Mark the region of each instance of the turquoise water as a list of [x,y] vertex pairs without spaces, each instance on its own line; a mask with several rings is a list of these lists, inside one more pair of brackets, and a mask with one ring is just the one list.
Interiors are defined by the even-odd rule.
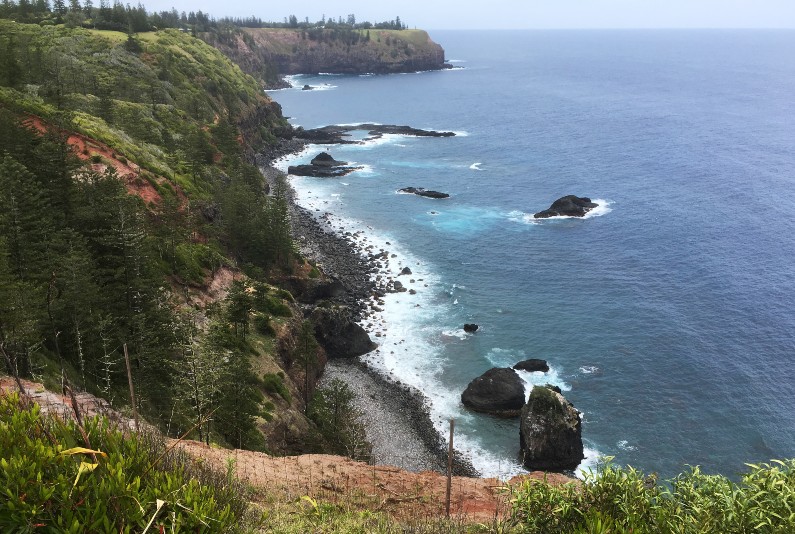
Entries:
[[[440,429],[448,416],[457,418],[458,442],[486,474],[517,473],[518,423],[465,412],[458,398],[468,382],[492,366],[506,366],[528,357],[548,359],[552,372],[524,376],[530,383],[556,383],[582,413],[590,466],[598,454],[615,456],[617,461],[670,477],[688,464],[731,475],[743,470],[745,463],[795,455],[795,221],[792,198],[795,193],[795,59],[795,31],[552,31],[548,32],[433,32],[459,70],[388,76],[305,76],[295,82],[319,87],[314,91],[286,90],[271,93],[294,124],[311,127],[337,123],[376,122],[459,132],[454,138],[413,138],[393,136],[366,145],[330,147],[334,157],[364,165],[364,170],[339,179],[293,178],[301,203],[329,215],[337,231],[361,231],[362,242],[394,253],[388,272],[410,265],[417,295],[390,295],[382,316],[367,321],[380,347],[369,363],[421,389],[429,397]],[[588,218],[533,221],[531,215],[566,193],[600,199],[599,211]],[[449,192],[451,199],[435,200],[395,193],[408,185]],[[482,326],[475,336],[461,333],[464,321]],[[319,147],[293,159],[311,159]]]

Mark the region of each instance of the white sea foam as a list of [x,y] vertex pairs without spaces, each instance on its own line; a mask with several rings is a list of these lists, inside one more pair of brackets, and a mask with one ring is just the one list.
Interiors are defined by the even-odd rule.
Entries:
[[584,453],[585,459],[580,464],[575,471],[575,475],[580,479],[584,479],[586,473],[595,473],[600,460],[603,456],[599,451],[586,445],[584,448]]
[[617,442],[617,447],[622,450],[627,451],[636,451],[638,447],[628,444],[630,443],[626,440],[621,440]]
[[470,134],[466,131],[453,131],[454,135],[460,137],[468,137]]
[[585,366],[581,366],[578,370],[583,374],[601,374],[601,370],[599,367],[591,365],[587,365]]
[[462,330],[464,329],[450,329],[448,330],[443,330],[441,334],[446,337],[451,338],[456,338],[460,340],[464,340],[470,335]]
[[383,134],[381,136],[364,140],[361,144],[351,145],[345,145],[346,150],[372,150],[374,147],[397,143],[402,138],[406,136],[395,134]]
[[611,201],[603,199],[593,199],[592,201],[599,205],[587,213],[584,217],[586,219],[595,217],[605,215],[611,212],[613,208],[609,208],[612,203]]
[[482,162],[476,162],[469,166],[469,168],[473,170],[481,171],[484,170],[480,168],[480,165],[482,165]]

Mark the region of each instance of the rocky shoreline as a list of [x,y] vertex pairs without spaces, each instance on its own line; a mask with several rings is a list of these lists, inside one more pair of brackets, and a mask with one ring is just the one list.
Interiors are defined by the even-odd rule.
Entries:
[[[376,461],[415,471],[432,470],[445,472],[447,467],[447,444],[433,425],[425,397],[419,391],[385,377],[357,359],[331,361],[322,381],[337,377],[348,383],[357,396],[357,406],[363,413],[368,438],[373,444]],[[349,307],[357,320],[363,319],[367,311],[367,302],[377,289],[371,277],[377,272],[376,259],[361,256],[352,241],[324,229],[317,217],[311,212],[296,204],[292,188],[288,187],[287,194],[292,235],[301,254],[343,285],[345,292],[334,300]],[[273,160],[288,154],[300,151],[305,144],[292,140],[257,156],[257,163],[272,188],[281,172],[270,165]],[[462,476],[480,476],[473,465],[456,450],[453,457],[454,474]]]

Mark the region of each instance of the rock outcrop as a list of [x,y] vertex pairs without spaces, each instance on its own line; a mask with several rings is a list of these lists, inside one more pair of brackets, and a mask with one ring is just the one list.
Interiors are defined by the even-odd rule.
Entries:
[[311,160],[309,165],[288,166],[288,174],[300,176],[321,177],[339,177],[344,176],[356,170],[362,169],[362,167],[348,166],[348,162],[335,160],[331,155],[326,152],[322,152]]
[[519,362],[512,367],[516,370],[521,370],[529,372],[548,372],[549,368],[548,364],[545,360],[539,359],[529,359]]
[[562,471],[575,469],[584,458],[581,434],[581,423],[579,412],[559,393],[547,387],[534,386],[526,405],[521,409],[520,420],[520,442],[522,462],[525,468],[532,470]]
[[[456,133],[449,131],[424,130],[405,125],[389,125],[369,123],[348,125],[331,125],[310,129],[296,128],[295,133],[296,137],[315,144],[362,144],[382,137],[386,135],[399,135],[419,137],[453,137]],[[367,136],[359,140],[350,140],[351,132],[362,131],[367,132]]]
[[409,187],[398,190],[402,193],[414,194],[420,196],[429,198],[440,199],[449,198],[449,194],[431,190],[427,190],[423,188]]
[[374,350],[377,346],[362,327],[354,321],[352,312],[346,306],[336,306],[334,307],[318,307],[314,309],[310,317],[313,324],[315,336],[319,344],[323,347],[330,358],[341,358],[358,356]]
[[468,323],[463,325],[463,330],[468,333],[472,333],[476,332],[479,328],[480,327],[476,324],[472,323]]
[[324,167],[337,167],[347,165],[347,162],[334,159],[328,152],[321,152],[310,161],[311,165],[319,166]]
[[525,401],[524,383],[515,371],[509,368],[492,368],[481,376],[472,380],[461,396],[462,403],[468,408],[476,411],[504,417],[514,417],[518,415]]
[[547,209],[534,214],[534,218],[546,218],[560,216],[583,217],[590,211],[599,205],[593,202],[587,197],[578,197],[574,195],[568,195],[558,199]]

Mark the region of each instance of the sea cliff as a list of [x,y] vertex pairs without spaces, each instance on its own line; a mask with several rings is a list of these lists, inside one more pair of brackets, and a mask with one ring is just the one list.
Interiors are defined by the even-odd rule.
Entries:
[[432,40],[426,31],[420,30],[362,30],[263,28],[245,28],[225,39],[213,38],[211,43],[238,64],[243,71],[271,86],[276,84],[276,75],[329,73],[350,74],[376,74],[410,72],[449,68],[443,48]]

